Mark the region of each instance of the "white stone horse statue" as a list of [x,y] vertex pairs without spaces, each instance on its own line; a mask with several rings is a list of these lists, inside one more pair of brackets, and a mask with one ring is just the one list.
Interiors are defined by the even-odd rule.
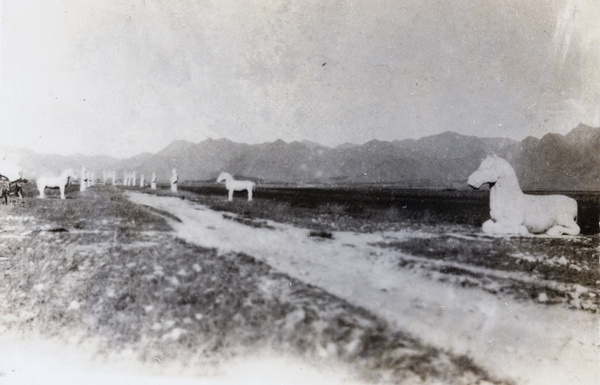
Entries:
[[56,189],[60,189],[60,195],[61,199],[65,199],[65,189],[68,184],[70,179],[77,179],[72,169],[68,169],[63,171],[60,176],[49,177],[45,176],[41,177],[37,179],[37,186],[39,193],[39,198],[45,198],[44,192],[46,188]]
[[491,184],[490,195],[490,213],[491,219],[483,223],[482,231],[488,234],[516,234],[545,233],[554,237],[562,234],[579,235],[580,229],[576,222],[577,212],[577,203],[574,199],[561,195],[552,195],[540,196],[524,194],[520,187],[514,170],[507,161],[496,156],[490,156],[483,160],[478,169],[468,177],[468,184],[476,189],[487,183]]
[[226,172],[222,172],[218,177],[216,181],[218,183],[225,181],[225,186],[228,191],[228,200],[231,201],[233,200],[233,192],[247,190],[248,192],[248,201],[252,201],[253,190],[255,189],[255,183],[251,181],[245,180],[235,180],[230,174]]
[[114,185],[116,184],[115,179],[116,181],[116,172],[114,171],[107,171],[103,170],[102,172],[103,180],[103,184],[106,185],[108,184],[108,180],[111,179],[112,179],[112,183],[110,184]]

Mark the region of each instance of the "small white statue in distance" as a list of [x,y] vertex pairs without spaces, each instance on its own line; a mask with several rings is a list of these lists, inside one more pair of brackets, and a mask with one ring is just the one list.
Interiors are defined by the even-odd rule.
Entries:
[[145,183],[145,179],[144,174],[141,174],[139,187],[144,187]]
[[233,192],[247,190],[248,192],[248,201],[252,201],[253,190],[255,189],[255,183],[251,181],[247,180],[235,180],[230,174],[226,172],[222,172],[218,177],[216,181],[218,183],[225,181],[225,186],[228,191],[228,201],[233,201]]
[[107,181],[109,178],[111,174],[110,172],[103,170],[102,173],[103,185],[107,185]]
[[476,189],[487,183],[491,184],[490,195],[490,213],[491,219],[484,223],[482,229],[485,234],[515,234],[544,233],[553,236],[558,236],[563,234],[574,235],[579,234],[580,229],[576,222],[577,212],[577,202],[572,198],[561,195],[552,195],[540,196],[524,194],[520,187],[514,170],[507,161],[496,156],[490,156],[483,160],[479,168],[468,177],[468,184]]
[[106,185],[108,184],[108,180],[111,179],[112,181],[111,185],[116,185],[116,172],[114,171],[102,171],[103,177],[103,184]]
[[126,186],[135,186],[136,174],[135,172],[130,172],[124,171],[124,176],[123,185]]
[[178,180],[178,176],[177,172],[175,168],[173,168],[171,178],[171,191],[173,192],[177,192],[178,190],[178,185],[177,187]]
[[155,190],[156,188],[157,181],[156,177],[156,173],[154,171],[152,174],[151,185],[151,189]]
[[68,169],[63,171],[60,176],[50,177],[41,177],[37,179],[37,186],[39,193],[39,198],[45,198],[44,190],[47,188],[56,189],[60,189],[60,195],[61,199],[66,199],[65,194],[65,189],[69,182],[70,178],[76,179],[72,169]]
[[80,190],[81,192],[85,192],[87,188],[87,181],[85,168],[86,167],[82,166],[80,184]]

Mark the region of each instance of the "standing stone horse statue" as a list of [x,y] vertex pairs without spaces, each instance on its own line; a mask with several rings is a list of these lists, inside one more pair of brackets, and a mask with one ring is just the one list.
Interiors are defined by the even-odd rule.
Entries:
[[115,171],[109,171],[103,170],[102,172],[103,180],[103,184],[106,185],[108,184],[108,180],[111,179],[112,179],[112,185],[115,185],[116,173]]
[[485,234],[514,234],[545,233],[552,236],[558,236],[563,234],[574,235],[579,234],[580,229],[576,222],[577,214],[577,203],[574,199],[561,195],[552,195],[540,196],[524,194],[520,187],[514,170],[507,161],[496,156],[490,156],[483,160],[478,169],[468,177],[468,184],[476,189],[487,183],[491,184],[490,195],[490,213],[491,219],[484,223],[482,229]]
[[248,192],[248,201],[252,201],[252,195],[255,188],[255,183],[251,181],[245,180],[235,180],[230,174],[226,172],[222,172],[218,177],[216,181],[219,183],[225,181],[225,186],[228,191],[228,201],[233,201],[233,192],[247,190]]
[[65,200],[65,189],[69,182],[70,178],[77,179],[72,169],[68,169],[63,171],[60,176],[49,177],[47,176],[41,177],[37,179],[37,188],[39,192],[39,198],[45,198],[45,194],[44,192],[46,188],[56,189],[60,189],[60,198]]

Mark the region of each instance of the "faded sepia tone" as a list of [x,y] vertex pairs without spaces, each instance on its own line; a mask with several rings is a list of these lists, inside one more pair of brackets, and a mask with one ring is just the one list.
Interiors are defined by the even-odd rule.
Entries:
[[600,125],[600,7],[594,0],[510,1],[299,1],[38,0],[0,3],[0,384],[96,383],[307,384],[595,384],[600,382]]

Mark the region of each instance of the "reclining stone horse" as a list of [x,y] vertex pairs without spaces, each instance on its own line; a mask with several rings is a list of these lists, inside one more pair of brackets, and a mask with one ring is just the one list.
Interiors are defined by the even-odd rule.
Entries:
[[496,156],[490,156],[483,160],[478,169],[468,177],[468,184],[476,189],[487,183],[491,184],[490,195],[490,219],[483,224],[482,231],[488,234],[515,234],[544,233],[553,236],[565,234],[574,235],[580,234],[580,227],[576,224],[577,212],[577,202],[572,198],[562,195],[550,195],[540,196],[524,194],[521,189],[514,170],[507,161]]

